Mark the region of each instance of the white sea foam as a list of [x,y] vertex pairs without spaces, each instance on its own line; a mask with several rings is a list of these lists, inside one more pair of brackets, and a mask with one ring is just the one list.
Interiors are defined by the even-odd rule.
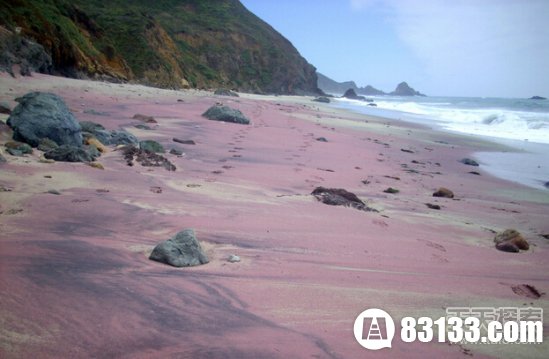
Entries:
[[[486,107],[486,103],[491,103],[482,99],[469,100],[465,105],[456,100],[452,102],[441,99],[437,101],[430,101],[426,99],[408,100],[401,98],[389,98],[377,97],[375,102],[378,107],[369,107],[368,103],[352,100],[341,100],[346,104],[360,109],[364,112],[381,116],[388,115],[393,118],[399,118],[410,121],[433,122],[448,130],[471,134],[518,140],[527,140],[532,142],[549,143],[549,111],[537,109],[530,111],[525,107],[531,104],[527,102],[521,107],[515,104],[515,108],[508,108]],[[498,100],[504,105],[503,100]]]

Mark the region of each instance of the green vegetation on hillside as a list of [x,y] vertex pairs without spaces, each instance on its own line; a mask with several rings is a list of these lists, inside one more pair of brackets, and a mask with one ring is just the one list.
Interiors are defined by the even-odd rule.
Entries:
[[56,70],[62,74],[71,75],[103,76],[125,80],[135,80],[146,84],[164,87],[232,87],[244,91],[280,93],[316,92],[316,76],[314,67],[307,63],[290,43],[270,26],[251,13],[236,0],[128,0],[14,0],[0,8],[0,24],[9,29],[21,26],[23,35],[34,39],[41,44],[51,53]]

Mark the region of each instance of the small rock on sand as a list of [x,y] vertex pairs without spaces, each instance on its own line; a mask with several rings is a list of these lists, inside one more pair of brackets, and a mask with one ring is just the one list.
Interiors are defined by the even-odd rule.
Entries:
[[425,203],[426,206],[431,209],[439,210],[441,209],[440,205],[428,203]]
[[324,137],[319,137],[315,139],[317,140],[315,141],[324,142],[328,142],[328,140]]
[[145,115],[141,114],[137,113],[139,114],[135,114],[132,118],[137,120],[142,121],[146,123],[157,123],[153,116]]
[[238,256],[234,254],[232,254],[228,257],[227,261],[231,263],[236,263],[241,261],[241,258]]
[[460,160],[460,162],[466,165],[475,166],[479,166],[479,163],[472,159],[468,158],[464,158]]
[[367,211],[373,211],[377,212],[377,210],[369,207],[353,193],[346,191],[345,189],[317,187],[311,194],[320,201],[328,205],[353,207],[360,210]]
[[227,106],[218,105],[214,105],[201,115],[211,120],[248,125],[250,121],[242,112],[236,109],[231,108]]
[[396,194],[400,192],[399,190],[395,188],[390,187],[386,189],[382,192],[392,194]]
[[157,245],[152,252],[149,259],[177,267],[195,266],[208,263],[209,261],[206,255],[202,249],[193,229],[185,229],[170,239],[163,242]]
[[496,249],[506,252],[517,253],[520,251],[518,247],[512,243],[508,242],[503,242],[501,243],[497,243],[496,245]]
[[433,197],[452,198],[454,198],[454,193],[450,190],[446,188],[442,187],[440,187],[437,191],[433,193]]
[[171,139],[175,142],[187,145],[196,145],[195,141],[191,140],[184,140],[177,138],[175,138]]
[[513,245],[522,250],[529,250],[529,244],[525,238],[515,229],[507,229],[504,231],[496,234],[494,238],[494,242],[496,243],[496,248],[501,250],[498,246],[502,247],[504,243],[508,243]]

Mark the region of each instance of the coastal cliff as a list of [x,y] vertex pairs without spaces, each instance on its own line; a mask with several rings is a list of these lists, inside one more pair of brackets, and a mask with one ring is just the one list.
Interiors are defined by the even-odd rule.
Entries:
[[17,0],[3,5],[0,9],[0,25],[20,37],[31,40],[42,46],[53,61],[52,73],[69,77],[101,79],[124,82],[129,81],[164,88],[200,88],[227,87],[246,92],[292,94],[318,93],[315,68],[302,57],[291,43],[269,25],[250,12],[237,0],[200,1],[196,0],[168,0],[151,2],[143,0],[122,1],[78,0]]

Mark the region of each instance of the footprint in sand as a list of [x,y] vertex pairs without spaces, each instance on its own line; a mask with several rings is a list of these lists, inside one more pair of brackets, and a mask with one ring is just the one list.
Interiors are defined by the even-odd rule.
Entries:
[[427,245],[426,246],[433,248],[442,252],[446,252],[446,248],[444,246],[428,240],[418,239],[418,241],[423,242]]

